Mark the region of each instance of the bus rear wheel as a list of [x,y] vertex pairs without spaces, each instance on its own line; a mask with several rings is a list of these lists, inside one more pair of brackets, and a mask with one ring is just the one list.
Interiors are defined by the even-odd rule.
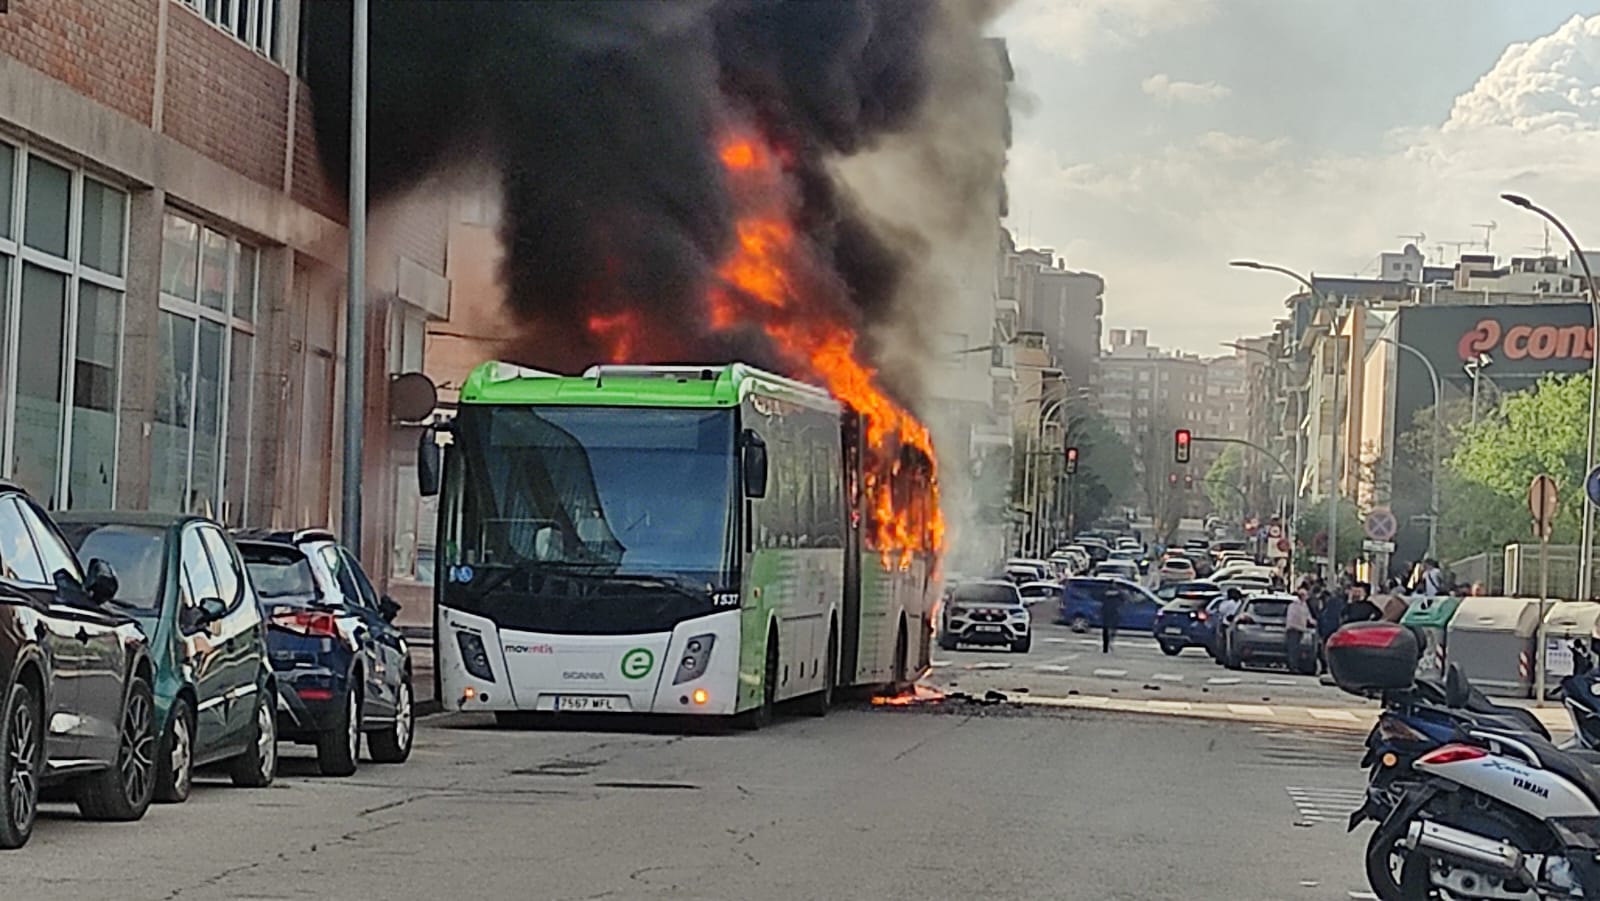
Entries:
[[892,690],[898,692],[908,687],[908,663],[909,645],[905,620],[902,618],[899,626],[893,668],[893,679]]
[[806,697],[802,703],[802,710],[809,715],[817,717],[826,716],[833,703],[836,684],[837,662],[837,633],[835,629],[830,628],[826,657],[822,660],[823,672],[823,686],[821,690]]

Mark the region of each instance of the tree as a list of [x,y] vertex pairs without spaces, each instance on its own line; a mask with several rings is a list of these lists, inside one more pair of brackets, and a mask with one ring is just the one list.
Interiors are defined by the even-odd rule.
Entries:
[[1575,543],[1580,533],[1590,385],[1588,375],[1542,378],[1533,389],[1506,395],[1487,415],[1481,413],[1477,425],[1457,426],[1454,447],[1446,460],[1447,479],[1441,483],[1441,493],[1449,491],[1450,501],[1443,511],[1440,529],[1441,543],[1450,555],[1475,553],[1532,537],[1525,496],[1533,477],[1546,473],[1554,478],[1564,500],[1558,507],[1552,540],[1558,543]]
[[[1298,570],[1306,571],[1315,568],[1310,559],[1316,553],[1317,537],[1326,533],[1328,518],[1328,499],[1324,498],[1307,507],[1303,506],[1300,510],[1295,532],[1296,556],[1295,565]],[[1338,561],[1348,561],[1360,556],[1364,532],[1362,517],[1355,503],[1347,498],[1341,498],[1339,504],[1337,541]]]
[[1219,455],[1207,471],[1202,484],[1213,511],[1224,519],[1239,521],[1250,511],[1245,510],[1241,487],[1243,468],[1243,451],[1238,445],[1228,445]]
[[1105,417],[1097,413],[1086,413],[1069,419],[1067,443],[1080,449],[1077,473],[1070,479],[1072,508],[1077,525],[1080,529],[1102,517],[1118,502],[1128,500],[1136,489],[1131,450]]

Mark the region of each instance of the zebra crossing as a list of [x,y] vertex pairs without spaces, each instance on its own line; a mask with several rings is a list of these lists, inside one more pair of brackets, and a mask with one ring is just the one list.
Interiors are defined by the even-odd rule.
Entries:
[[1286,786],[1286,791],[1296,810],[1297,817],[1296,825],[1313,826],[1328,822],[1341,822],[1347,820],[1350,813],[1366,802],[1365,788],[1301,786]]

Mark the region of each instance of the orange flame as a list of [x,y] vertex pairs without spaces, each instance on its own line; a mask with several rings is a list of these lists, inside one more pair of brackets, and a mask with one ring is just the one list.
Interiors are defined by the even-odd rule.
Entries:
[[637,348],[636,343],[642,332],[640,318],[635,311],[625,310],[614,314],[592,314],[587,321],[588,331],[606,345],[608,362],[619,363],[633,361]]
[[876,706],[910,706],[923,703],[934,703],[944,700],[946,695],[937,689],[921,684],[916,684],[906,691],[892,696],[873,696],[870,702]]
[[[873,524],[873,546],[880,552],[884,566],[909,567],[917,551],[937,554],[943,548],[944,526],[939,503],[935,455],[927,428],[879,388],[876,371],[859,359],[856,331],[838,309],[821,302],[801,284],[805,253],[788,218],[789,210],[776,155],[755,139],[734,135],[723,142],[718,154],[733,181],[734,193],[748,206],[735,225],[736,246],[717,272],[726,285],[737,290],[714,290],[708,300],[709,321],[714,330],[726,330],[746,321],[757,321],[778,349],[797,368],[819,379],[833,394],[860,414],[872,460],[863,488]],[[901,472],[900,449],[911,448],[926,456],[928,469],[917,489],[896,497],[895,484],[914,474]]]

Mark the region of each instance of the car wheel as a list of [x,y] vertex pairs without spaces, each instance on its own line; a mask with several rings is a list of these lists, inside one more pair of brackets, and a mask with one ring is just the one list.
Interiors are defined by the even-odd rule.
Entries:
[[1022,637],[1011,644],[1011,652],[1018,653],[1027,654],[1031,649],[1031,634]]
[[1160,648],[1165,655],[1170,656],[1177,656],[1184,650],[1182,645],[1169,642],[1160,642]]
[[316,745],[318,767],[323,776],[342,777],[352,775],[357,769],[361,735],[359,713],[360,699],[352,678],[339,714],[330,728],[318,734]]
[[957,649],[958,645],[957,639],[952,635],[947,632],[941,631],[938,638],[938,644],[941,649],[948,651],[953,651]]
[[409,676],[400,684],[395,720],[391,727],[368,734],[368,752],[374,762],[389,764],[403,763],[408,759],[414,741],[415,719],[413,690]]
[[1080,614],[1072,617],[1069,624],[1071,629],[1076,633],[1086,633],[1090,627],[1089,619],[1085,616]]
[[1429,867],[1425,855],[1407,851],[1402,844],[1403,836],[1381,824],[1370,837],[1364,856],[1366,876],[1374,894],[1382,901],[1405,901],[1409,899],[1426,898],[1430,887]]
[[129,821],[141,819],[153,799],[157,739],[154,733],[154,704],[150,684],[141,677],[135,677],[131,683],[122,714],[116,757],[106,769],[82,779],[76,787],[76,801],[81,814],[88,819],[100,820]]
[[275,691],[269,684],[264,690],[256,692],[257,699],[250,736],[249,746],[245,753],[234,758],[229,765],[229,774],[234,786],[260,788],[270,785],[275,776],[277,760],[277,742],[275,700]]
[[1224,664],[1227,669],[1236,671],[1243,669],[1243,662],[1239,654],[1230,648],[1226,653]]
[[0,848],[7,849],[19,848],[29,841],[37,813],[40,787],[38,779],[43,764],[39,709],[40,705],[29,686],[19,683],[13,685],[7,695],[0,726]]
[[168,716],[168,726],[158,754],[154,800],[159,803],[181,803],[188,798],[192,785],[195,716],[187,700],[180,697],[174,701]]
[[826,658],[822,661],[824,681],[822,690],[807,696],[802,703],[802,710],[809,715],[816,717],[826,716],[834,702],[837,665],[837,642],[836,633],[830,629]]

